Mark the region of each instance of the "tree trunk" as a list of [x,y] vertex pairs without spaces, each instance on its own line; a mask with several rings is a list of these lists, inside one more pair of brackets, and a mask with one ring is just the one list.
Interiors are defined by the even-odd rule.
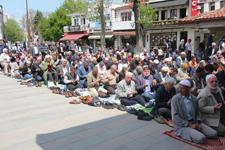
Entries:
[[141,52],[143,49],[143,28],[138,22],[138,20],[140,16],[140,0],[134,0],[133,3],[133,9],[135,21],[135,25],[136,39],[136,45],[137,51]]
[[100,11],[100,15],[101,29],[101,47],[103,51],[105,48],[105,24],[104,9],[104,0],[100,0],[100,9],[99,7]]

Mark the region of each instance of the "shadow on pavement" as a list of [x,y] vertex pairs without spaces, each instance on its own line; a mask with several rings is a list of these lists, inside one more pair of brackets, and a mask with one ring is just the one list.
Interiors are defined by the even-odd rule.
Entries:
[[[125,114],[123,115],[117,116],[78,126],[46,134],[40,134],[36,136],[36,143],[44,150],[76,150],[89,149],[93,150],[96,149],[101,150],[118,149],[145,149],[151,145],[153,141],[158,142],[159,138],[161,137],[168,138],[162,134],[165,129],[158,129],[157,124],[153,121],[138,121],[135,115]],[[156,138],[152,135],[158,130],[160,136]],[[149,137],[153,137],[151,140]],[[147,139],[146,136],[149,136]]]

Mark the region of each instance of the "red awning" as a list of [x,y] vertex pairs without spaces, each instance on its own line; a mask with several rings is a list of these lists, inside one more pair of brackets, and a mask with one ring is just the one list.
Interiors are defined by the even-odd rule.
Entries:
[[132,36],[136,35],[135,32],[136,31],[115,31],[114,30],[113,35],[122,36]]
[[72,34],[65,34],[63,38],[60,39],[60,41],[73,41],[74,40],[75,41],[83,37],[89,35],[85,33],[80,34],[82,33],[77,34],[79,33],[74,34],[76,33]]

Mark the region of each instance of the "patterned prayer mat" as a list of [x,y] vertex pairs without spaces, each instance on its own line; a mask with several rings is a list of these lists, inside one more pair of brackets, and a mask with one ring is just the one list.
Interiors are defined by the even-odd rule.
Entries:
[[185,143],[188,144],[189,144],[198,148],[205,150],[225,150],[225,139],[224,137],[220,137],[217,139],[207,139],[205,144],[198,144],[179,138],[181,137],[176,136],[174,131],[172,130],[164,132],[164,134],[175,139]]

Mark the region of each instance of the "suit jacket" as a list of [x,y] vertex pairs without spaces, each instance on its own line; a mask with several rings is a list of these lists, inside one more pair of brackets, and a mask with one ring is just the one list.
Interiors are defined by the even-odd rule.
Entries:
[[200,121],[198,114],[198,102],[195,96],[191,95],[191,100],[193,108],[192,111],[193,116],[193,120],[190,122],[188,120],[188,116],[187,116],[185,103],[184,100],[186,98],[179,93],[172,98],[171,104],[172,118],[174,125],[175,130],[181,129],[187,127],[188,127],[189,123],[197,123],[199,121]]
[[[140,95],[141,94],[144,92],[145,88],[145,79],[143,75],[139,75],[135,81],[136,87],[136,89]],[[152,85],[153,79],[154,79],[152,75],[151,75],[147,78],[149,81],[150,85]]]
[[[218,127],[220,119],[220,112],[219,110],[217,111],[214,110],[214,105],[217,104],[217,100],[215,98],[212,94],[209,88],[207,86],[199,93],[198,98],[197,96],[200,112],[200,116],[203,122],[210,126],[214,127]],[[224,103],[224,97],[223,97],[221,89],[218,88],[218,91]]]

